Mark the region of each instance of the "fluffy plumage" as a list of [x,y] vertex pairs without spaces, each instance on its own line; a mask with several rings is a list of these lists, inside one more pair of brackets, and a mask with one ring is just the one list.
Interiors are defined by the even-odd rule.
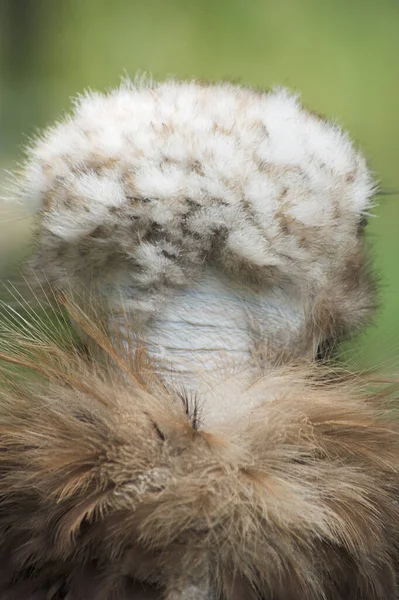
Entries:
[[[67,302],[68,314],[88,342],[87,356],[55,336],[46,325],[12,317],[3,328],[4,383],[0,392],[0,600],[151,600],[397,600],[399,430],[385,388],[369,392],[367,383],[312,363],[330,347],[365,324],[374,304],[374,288],[367,265],[362,233],[374,186],[364,160],[340,128],[306,111],[295,96],[282,89],[266,93],[225,84],[171,83],[128,85],[104,95],[91,93],[77,101],[73,113],[33,143],[23,173],[17,197],[37,212],[38,236],[32,263],[40,284],[49,283],[56,293],[94,291],[93,305],[106,301],[104,330],[76,304]],[[23,366],[22,376],[11,369]]]
[[[22,365],[33,373],[21,381],[14,378],[0,391],[0,521],[1,551],[0,598],[9,599],[117,600],[144,598],[190,599],[341,600],[394,600],[399,509],[396,498],[399,466],[398,427],[392,420],[386,392],[368,396],[347,377],[339,378],[321,368],[281,368],[251,383],[266,400],[243,418],[232,417],[220,427],[210,428],[200,424],[201,398],[191,399],[166,388],[149,373],[146,358],[140,367],[122,348],[117,348],[73,306],[72,315],[109,357],[102,365],[85,360],[75,351],[45,338],[42,327],[16,339],[9,331],[14,350],[8,346],[8,363]],[[271,402],[269,398],[270,387],[279,390]]]
[[[166,331],[158,333],[155,317],[162,317],[167,302],[174,296],[176,309],[171,321],[192,301],[191,289],[208,295],[208,287],[197,287],[208,276],[219,283],[226,274],[228,282],[219,297],[231,297],[248,286],[247,299],[254,298],[258,308],[249,308],[258,332],[252,345],[271,344],[270,356],[315,354],[319,345],[344,337],[364,324],[375,301],[360,233],[371,206],[373,183],[363,158],[337,126],[304,110],[296,96],[282,89],[267,93],[225,84],[207,85],[172,81],[160,84],[143,83],[126,85],[107,94],[90,93],[76,101],[73,114],[48,131],[32,145],[20,187],[19,199],[40,213],[40,230],[34,267],[52,284],[62,289],[99,285],[109,302],[117,305],[122,294],[124,308],[141,328],[150,321],[155,344],[162,344]],[[164,354],[176,369],[179,363],[165,348]],[[172,346],[180,347],[181,342],[168,330]],[[206,346],[220,348],[220,340],[211,340]],[[200,357],[197,363],[203,365],[209,357]],[[194,315],[200,308],[194,305],[190,312]]]

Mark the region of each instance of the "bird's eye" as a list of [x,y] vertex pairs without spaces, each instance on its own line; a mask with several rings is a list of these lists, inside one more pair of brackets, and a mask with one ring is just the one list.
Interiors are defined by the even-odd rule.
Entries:
[[184,409],[187,416],[194,430],[198,430],[201,424],[201,410],[199,398],[194,394],[185,393],[178,394],[183,404]]
[[159,438],[163,441],[165,441],[165,436],[159,427],[155,422],[151,423],[153,424],[154,429],[156,432]]

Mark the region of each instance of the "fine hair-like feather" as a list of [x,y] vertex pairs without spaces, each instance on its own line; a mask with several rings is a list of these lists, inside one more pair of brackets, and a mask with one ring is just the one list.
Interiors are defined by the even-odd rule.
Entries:
[[[46,336],[40,323],[21,335],[17,320],[8,319],[8,333],[3,331],[0,437],[0,470],[1,598],[61,598],[102,600],[129,598],[225,598],[386,600],[396,597],[399,443],[397,422],[392,418],[391,386],[387,384],[368,392],[373,383],[317,365],[281,367],[254,379],[252,385],[265,400],[245,419],[233,417],[216,430],[199,424],[200,403],[166,387],[152,372],[146,356],[134,362],[124,346],[115,343],[73,303],[69,303],[70,314],[93,339],[104,360],[83,356],[73,344]],[[8,369],[16,364],[25,370],[18,378]],[[269,388],[278,389],[270,402]]]
[[37,234],[28,276],[31,287],[37,281],[44,297],[54,294],[56,301],[40,307],[51,319],[43,318],[13,289],[20,306],[3,305],[0,343],[0,600],[397,600],[399,431],[394,400],[397,383],[351,373],[326,360],[338,343],[367,324],[375,304],[375,286],[365,248],[363,231],[375,187],[363,157],[337,126],[307,111],[293,94],[281,89],[266,93],[225,84],[168,82],[127,84],[105,95],[90,93],[76,102],[73,113],[33,143],[18,183],[16,197],[36,213]]

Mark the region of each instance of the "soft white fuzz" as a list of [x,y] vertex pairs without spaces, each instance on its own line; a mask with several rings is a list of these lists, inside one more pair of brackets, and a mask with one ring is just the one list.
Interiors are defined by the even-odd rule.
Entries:
[[[372,291],[365,264],[361,235],[362,223],[370,208],[373,184],[364,160],[338,127],[304,110],[296,96],[282,89],[266,93],[227,84],[208,84],[171,82],[128,84],[107,94],[89,93],[76,101],[73,114],[43,134],[31,148],[18,197],[40,215],[40,232],[35,265],[46,281],[63,289],[98,285],[116,307],[123,303],[137,329],[143,332],[157,359],[165,359],[160,367],[183,372],[215,368],[214,351],[232,359],[238,367],[262,347],[261,357],[314,354],[318,346],[360,327],[369,315]],[[213,300],[205,300],[208,287]],[[190,362],[197,348],[197,358]]]

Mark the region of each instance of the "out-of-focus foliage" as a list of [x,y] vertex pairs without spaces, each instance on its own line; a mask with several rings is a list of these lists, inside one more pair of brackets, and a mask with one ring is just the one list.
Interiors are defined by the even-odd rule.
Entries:
[[[334,119],[349,130],[365,153],[383,189],[399,191],[399,2],[394,0],[58,0],[0,0],[0,163],[6,165],[21,156],[20,147],[36,129],[50,123],[71,105],[69,98],[87,87],[104,88],[116,84],[124,73],[134,76],[137,70],[149,72],[158,80],[170,75],[186,78],[229,79],[265,88],[280,84],[299,90],[306,104],[313,109]],[[377,270],[382,278],[382,308],[375,324],[360,341],[363,357],[374,362],[399,355],[399,194],[379,197],[380,205],[368,228]],[[8,223],[7,207],[0,208],[0,265],[8,261],[29,230],[23,220],[13,225]]]

